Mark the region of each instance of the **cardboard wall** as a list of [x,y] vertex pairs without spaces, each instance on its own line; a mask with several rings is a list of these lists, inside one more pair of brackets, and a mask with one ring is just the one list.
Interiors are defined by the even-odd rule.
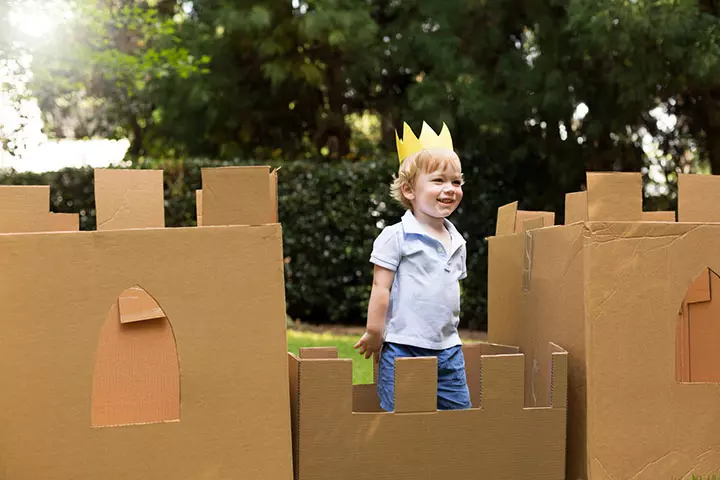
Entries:
[[202,176],[203,188],[197,199],[198,217],[202,226],[225,225],[259,225],[278,222],[277,205],[277,170],[272,171],[266,166],[253,166],[251,167],[238,167],[206,168],[202,169]]
[[[261,226],[121,230],[46,234],[0,235],[0,378],[4,379],[0,402],[0,478],[17,480],[120,479],[174,478],[179,480],[253,478],[292,479],[291,437],[285,328],[281,226],[274,224]],[[104,388],[97,379],[103,363],[121,366],[120,376],[148,368],[152,376],[140,375],[148,382],[166,382],[157,364],[175,359],[179,369],[179,410],[164,418],[99,419],[92,397]],[[108,328],[130,330],[165,347],[172,338],[177,354],[154,356],[141,349],[106,347]],[[138,425],[92,427],[105,424],[173,420],[169,422]],[[160,389],[178,391],[172,379]],[[136,357],[121,360],[129,352]]]
[[[695,363],[699,379],[709,380],[720,368],[717,358],[716,307],[707,297],[715,280],[707,271],[717,265],[710,253],[719,251],[720,235],[708,232],[703,240],[691,246],[685,239],[692,233],[720,228],[716,225],[675,225],[674,212],[642,212],[639,174],[588,174],[588,192],[567,195],[566,219],[572,226],[541,228],[520,234],[489,238],[489,341],[519,345],[526,354],[526,377],[532,391],[544,395],[542,383],[533,386],[533,379],[543,374],[544,353],[536,347],[551,339],[569,351],[568,438],[567,474],[569,479],[674,478],[720,471],[714,454],[717,442],[705,426],[691,442],[686,437],[711,410],[708,398],[714,398],[715,385],[675,384],[676,380],[690,381],[691,364]],[[695,196],[685,203],[686,216],[694,209],[696,218],[711,219],[706,211],[712,207]],[[684,387],[701,392],[698,406],[679,399],[688,394]],[[701,300],[692,281],[704,271],[705,284]],[[684,250],[711,258],[698,262],[690,261]],[[638,359],[652,350],[653,362]],[[686,329],[682,329],[682,311],[686,314]],[[607,414],[617,416],[613,422],[606,422]],[[599,249],[607,253],[601,258],[594,255]],[[526,395],[526,401],[531,403],[535,397]],[[697,327],[691,329],[693,314]],[[677,439],[672,432],[682,432]]]
[[164,195],[163,170],[106,169],[98,168],[94,172],[97,230],[114,230],[140,228],[161,228],[165,226],[164,213]]
[[586,279],[588,378],[588,432],[589,472],[592,479],[634,478],[638,479],[689,478],[691,474],[708,475],[720,471],[720,416],[716,415],[720,402],[720,384],[696,383],[677,383],[675,355],[678,309],[694,280],[703,270],[720,268],[720,225],[666,224],[600,224],[589,224],[586,242]]
[[[435,411],[437,370],[434,358],[403,359],[398,362],[396,376],[396,403],[403,412],[382,412],[354,409],[359,397],[368,393],[374,385],[352,385],[352,361],[348,359],[330,359],[325,353],[301,358],[289,354],[290,379],[293,396],[293,418],[296,479],[333,480],[347,477],[353,472],[371,472],[375,479],[409,479],[426,480],[444,478],[463,480],[476,479],[481,474],[483,478],[504,479],[527,478],[560,480],[564,478],[567,353],[555,345],[546,345],[554,374],[544,408],[524,408],[523,354],[513,353],[482,356],[482,346],[466,345],[471,398],[481,400],[481,407],[463,411]],[[503,347],[505,351],[515,352],[514,347]],[[545,380],[550,385],[550,375]]]

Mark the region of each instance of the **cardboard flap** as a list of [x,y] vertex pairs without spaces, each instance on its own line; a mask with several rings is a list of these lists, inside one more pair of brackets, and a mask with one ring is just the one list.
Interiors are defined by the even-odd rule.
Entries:
[[0,186],[0,233],[18,233],[52,231],[65,226],[56,223],[57,218],[50,218],[49,209],[49,186]]
[[462,348],[465,361],[466,371],[466,379],[473,409],[481,406],[482,355],[509,354],[519,353],[519,348],[514,346],[510,346],[485,342],[476,343],[464,344]]
[[197,226],[202,226],[202,190],[196,190],[196,210]]
[[164,197],[163,170],[158,170],[95,169],[95,193],[97,224],[97,231],[148,228],[164,228]]
[[204,226],[227,225],[256,225],[276,223],[277,199],[273,195],[271,187],[273,180],[268,166],[202,168],[202,221]]
[[299,365],[299,378],[298,383],[302,389],[299,398],[300,409],[298,418],[301,436],[305,425],[302,418],[320,418],[336,416],[340,418],[352,414],[353,389],[352,380],[352,359],[300,359]]
[[112,304],[101,333],[97,351],[93,382],[91,416],[92,426],[101,427],[174,421],[180,419],[180,382],[178,356],[173,332],[167,317],[157,322],[138,322],[122,325],[118,308],[119,300]]
[[524,408],[524,354],[510,354],[506,355],[482,356],[482,408],[488,410],[495,410],[520,409]]
[[299,349],[299,355],[301,359],[338,359],[338,351],[337,347],[304,347]]
[[516,213],[516,219],[514,228],[514,232],[518,233],[526,231],[530,229],[555,225],[555,212],[535,211],[528,211],[518,210]]
[[711,285],[710,281],[711,277],[711,270],[706,268],[693,282],[688,289],[686,294],[685,301],[689,304],[707,302],[711,301]]
[[607,173],[587,173],[587,189],[588,221],[642,221],[642,177],[640,173],[632,172],[628,173],[622,172],[609,172]]
[[675,222],[675,211],[655,211],[651,212],[642,212],[642,221],[647,222]]
[[550,343],[550,348],[552,361],[550,385],[550,405],[555,408],[567,408],[567,398],[568,392],[567,388],[568,382],[568,352],[554,343]]
[[46,222],[48,227],[48,231],[58,232],[69,231],[79,231],[79,215],[74,213],[49,213],[46,219]]
[[280,168],[278,167],[270,172],[270,193],[271,209],[273,217],[272,218],[273,222],[276,223],[279,221],[278,218],[278,171]]
[[587,210],[588,212],[587,191],[582,191],[578,192],[567,193],[565,197],[565,208],[564,221],[565,225],[569,225],[575,223],[587,221],[588,217]]
[[433,412],[437,410],[437,357],[416,357],[414,358],[395,358],[395,413]]
[[166,314],[158,304],[145,290],[138,286],[135,286],[124,291],[118,298],[118,305],[120,317],[120,323],[129,323],[141,321],[166,318]]
[[377,392],[377,388],[376,384],[357,384],[353,386],[353,403],[352,408],[353,412],[384,412],[380,406],[379,398]]
[[716,175],[708,175],[680,174],[678,180],[678,221],[699,223],[704,222],[720,222],[720,210],[718,206],[720,203],[720,176]]
[[542,217],[534,217],[536,218],[531,218],[523,221],[517,232],[528,232],[535,229],[545,227],[545,219]]
[[516,214],[517,212],[518,202],[516,201],[509,204],[499,207],[498,210],[496,228],[496,236],[507,235],[512,235],[515,231]]

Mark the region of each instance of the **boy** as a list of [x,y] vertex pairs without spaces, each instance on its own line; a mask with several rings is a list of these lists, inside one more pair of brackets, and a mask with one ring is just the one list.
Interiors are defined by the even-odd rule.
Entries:
[[400,163],[399,172],[391,187],[392,196],[408,209],[399,223],[384,228],[374,243],[371,261],[374,265],[374,276],[369,305],[366,331],[354,347],[367,358],[380,351],[377,386],[381,407],[387,411],[394,411],[394,358],[403,357],[436,356],[438,360],[438,410],[471,408],[466,380],[464,359],[457,329],[460,309],[459,280],[466,277],[466,252],[464,239],[446,218],[457,208],[463,196],[461,164],[453,150],[451,136],[445,124],[439,136],[424,122],[419,140],[406,123],[402,141],[396,138]]

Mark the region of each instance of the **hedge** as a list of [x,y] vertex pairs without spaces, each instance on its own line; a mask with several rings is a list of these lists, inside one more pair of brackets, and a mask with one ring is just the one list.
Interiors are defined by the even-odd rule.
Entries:
[[[390,199],[388,186],[397,167],[396,158],[372,161],[327,163],[309,161],[283,162],[279,174],[279,216],[283,227],[286,285],[287,312],[293,318],[312,323],[364,324],[372,276],[372,265],[368,262],[373,240],[383,226],[397,222],[404,210]],[[494,196],[489,184],[479,177],[479,168],[465,170],[466,190],[464,201],[452,219],[467,240],[469,277],[461,283],[463,292],[461,326],[483,329],[486,325],[487,236],[492,232],[497,201],[489,202]],[[31,185],[51,185],[51,211],[79,213],[81,230],[95,230],[93,170],[88,167],[41,174],[9,172],[0,172],[0,184]],[[183,162],[150,162],[132,168],[164,168],[166,225],[170,227],[195,226],[195,190],[201,188],[201,167],[230,164],[203,160],[187,160]],[[253,164],[257,162],[243,162],[234,164]]]

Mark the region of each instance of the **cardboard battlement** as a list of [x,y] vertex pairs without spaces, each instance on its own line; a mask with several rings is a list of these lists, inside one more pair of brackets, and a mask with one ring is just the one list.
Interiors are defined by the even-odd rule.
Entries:
[[542,380],[546,374],[546,341],[556,342],[568,350],[568,478],[599,480],[616,479],[689,478],[692,474],[705,475],[720,472],[720,456],[715,453],[720,423],[710,419],[720,403],[720,329],[717,322],[720,306],[712,297],[713,285],[720,285],[720,228],[716,205],[720,190],[720,177],[680,175],[677,220],[673,212],[642,212],[642,186],[640,173],[588,173],[587,192],[568,194],[565,213],[566,225],[495,236],[489,239],[489,279],[488,304],[489,341],[518,345],[526,355],[526,380],[541,399],[548,393]]
[[[0,345],[0,478],[13,480],[170,478],[181,480],[243,478],[292,479],[291,435],[286,353],[282,227],[269,217],[254,217],[249,225],[238,209],[223,217],[226,227],[163,228],[162,172],[107,170],[97,172],[98,225],[102,231],[33,233],[3,219],[13,232],[0,234]],[[0,188],[0,219],[12,218],[16,211],[40,211],[41,198],[47,216],[47,187]],[[238,190],[215,195],[218,204],[237,203],[255,184],[237,184],[237,169],[222,169],[230,173]],[[273,212],[271,194],[243,205],[248,212],[255,206]],[[211,171],[207,185],[224,181],[224,176]],[[257,177],[269,191],[269,170]],[[33,197],[37,204],[26,208]]]
[[8,186],[2,185],[0,189],[0,204],[2,211],[0,218],[0,233],[50,232],[61,231],[79,231],[79,214],[53,213],[49,212],[50,198],[50,191],[49,186]]
[[[464,345],[466,370],[473,408],[462,411],[440,411],[436,410],[437,392],[437,363],[434,357],[396,359],[395,412],[384,412],[379,407],[375,385],[352,385],[352,360],[337,358],[336,350],[324,348],[320,350],[302,349],[299,356],[288,354],[293,420],[295,478],[317,480],[343,478],[344,472],[363,471],[371,466],[378,457],[393,451],[404,461],[383,463],[383,471],[391,478],[435,479],[442,472],[456,479],[472,479],[481,471],[493,478],[517,478],[527,474],[538,479],[564,479],[564,450],[567,383],[567,352],[553,344],[547,345],[552,364],[548,367],[546,406],[525,408],[524,356],[514,347],[486,344]],[[516,456],[510,452],[524,452]]]

